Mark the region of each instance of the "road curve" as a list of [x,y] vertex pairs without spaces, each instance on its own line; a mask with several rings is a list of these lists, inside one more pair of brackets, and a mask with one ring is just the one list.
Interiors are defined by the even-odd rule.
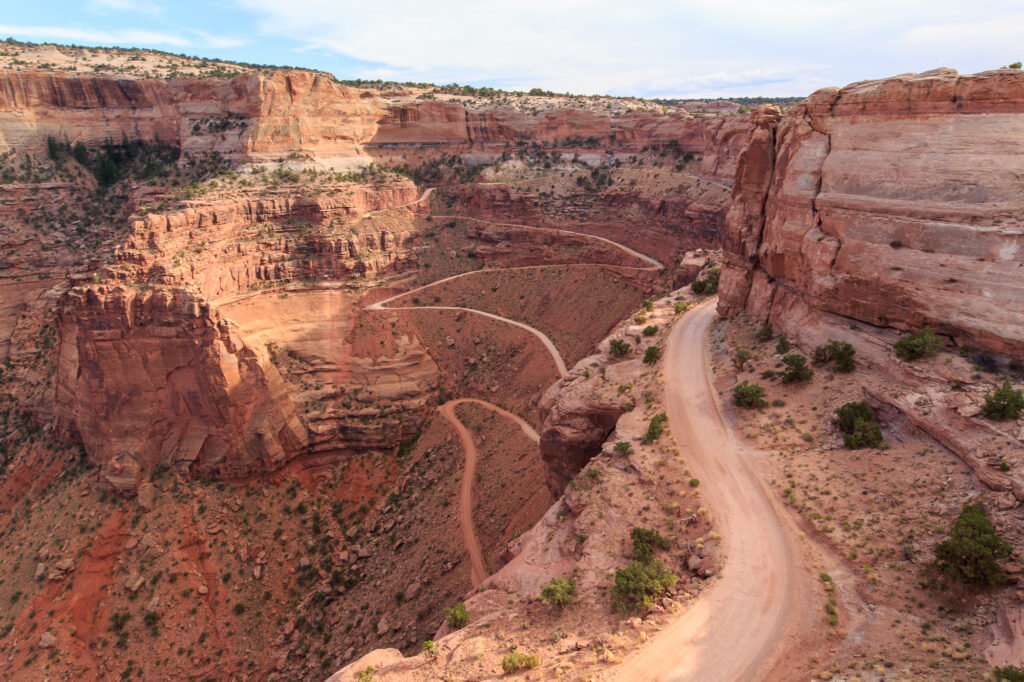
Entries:
[[[560,377],[567,375],[567,367],[555,345],[547,335],[532,326],[494,314],[470,308],[450,306],[386,306],[391,302],[445,282],[481,272],[558,267],[565,264],[525,266],[503,268],[484,268],[447,277],[390,297],[367,306],[367,310],[453,310],[471,313],[516,326],[533,334],[541,341],[553,359]],[[597,266],[645,271],[659,271],[664,269],[663,265],[653,258],[609,239],[581,232],[520,224],[504,223],[456,215],[439,215],[435,218],[451,218],[504,226],[561,233],[584,237],[608,244],[648,264],[646,267],[635,267],[607,264],[592,264]],[[406,206],[424,201],[434,189],[429,187],[420,198]]]
[[715,527],[723,538],[724,566],[716,582],[697,599],[690,609],[615,670],[612,678],[624,682],[686,681],[719,682],[773,679],[772,669],[778,667],[789,647],[801,643],[795,635],[815,623],[813,578],[806,567],[798,534],[785,509],[769,494],[753,467],[755,455],[735,440],[720,411],[707,349],[710,326],[716,314],[713,304],[705,304],[684,316],[671,330],[666,349],[664,372],[666,380],[667,412],[670,428],[692,474],[699,479],[707,506],[714,511]]
[[475,399],[456,399],[438,407],[439,413],[457,430],[465,455],[465,464],[460,489],[458,508],[458,516],[463,536],[464,543],[470,556],[472,589],[476,589],[488,576],[483,562],[481,548],[475,532],[472,516],[472,493],[478,453],[468,430],[455,414],[455,407],[462,403],[472,403],[482,406],[516,422],[527,437],[539,444],[539,435],[527,422],[520,417],[497,406],[487,402]]

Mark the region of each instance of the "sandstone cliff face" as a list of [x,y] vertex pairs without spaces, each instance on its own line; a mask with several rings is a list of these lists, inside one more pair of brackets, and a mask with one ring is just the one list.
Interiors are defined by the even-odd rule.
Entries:
[[393,272],[410,263],[416,205],[354,224],[368,212],[409,204],[418,193],[412,182],[398,181],[381,185],[340,185],[319,191],[287,190],[262,196],[230,196],[172,212],[132,218],[128,235],[99,283],[76,287],[63,297],[58,318],[57,423],[62,431],[77,434],[111,486],[130,493],[147,481],[157,467],[173,467],[187,474],[236,479],[276,470],[297,456],[392,448],[418,430],[429,411],[438,386],[438,368],[416,338],[389,335],[371,348],[353,346],[352,325],[362,308],[360,291],[344,284]]
[[608,149],[620,153],[635,152],[646,145],[676,142],[682,150],[702,157],[702,176],[731,182],[739,153],[743,146],[750,120],[750,115],[695,118],[683,112],[664,115],[647,112],[635,112],[612,116],[579,109],[558,109],[533,115],[526,112],[495,107],[479,111],[469,110],[455,103],[424,102],[412,105],[396,105],[388,108],[380,120],[377,131],[367,146],[374,156],[401,158],[403,151],[412,148],[442,149],[454,153],[475,150],[499,154],[506,146],[518,143],[553,145],[557,148],[602,153]]
[[47,136],[95,146],[108,139],[118,142],[123,138],[162,141],[180,146],[185,153],[217,152],[227,156],[255,160],[271,160],[293,153],[314,155],[329,165],[342,165],[344,161],[360,155],[360,144],[372,138],[382,109],[378,100],[337,84],[324,75],[305,71],[241,74],[229,79],[140,80],[97,75],[89,77],[42,72],[0,72],[0,146],[22,149],[44,149]]
[[727,226],[720,312],[727,316],[744,309],[758,319],[786,319],[786,307],[800,301],[815,310],[909,331],[926,324],[962,343],[1019,358],[1024,357],[1024,300],[1020,288],[1024,266],[1021,182],[1024,164],[1020,142],[1024,136],[1024,74],[1009,69],[961,77],[949,69],[819,91],[782,117],[767,111],[759,111],[740,160]]
[[59,316],[60,352],[57,392],[57,418],[59,425],[78,433],[91,460],[102,467],[102,475],[118,490],[132,490],[159,466],[173,467],[186,473],[223,477],[268,471],[278,468],[308,444],[308,436],[276,370],[243,344],[235,328],[200,299],[182,291],[139,292],[123,287],[77,287],[65,297]]

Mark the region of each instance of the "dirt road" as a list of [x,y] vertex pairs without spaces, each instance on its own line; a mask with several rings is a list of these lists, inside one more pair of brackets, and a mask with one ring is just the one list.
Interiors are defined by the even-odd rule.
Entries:
[[684,615],[663,630],[614,672],[613,679],[629,682],[680,681],[720,682],[785,679],[786,660],[815,628],[822,629],[821,617],[814,609],[824,600],[808,567],[799,534],[788,514],[767,490],[756,469],[758,453],[749,451],[734,439],[719,410],[717,392],[713,384],[707,347],[708,333],[716,312],[713,304],[705,304],[683,317],[671,330],[666,350],[665,370],[669,426],[693,475],[699,479],[707,505],[714,513],[715,528],[724,537],[725,565],[717,580]]
[[475,399],[458,399],[446,403],[438,407],[439,413],[457,430],[465,455],[465,464],[460,489],[458,508],[458,515],[465,545],[470,556],[471,564],[471,588],[476,589],[487,577],[479,542],[476,536],[472,516],[472,493],[478,453],[468,430],[456,416],[455,407],[462,403],[472,403],[480,405],[516,422],[527,436],[535,443],[539,443],[539,435],[526,421],[516,415],[488,402]]

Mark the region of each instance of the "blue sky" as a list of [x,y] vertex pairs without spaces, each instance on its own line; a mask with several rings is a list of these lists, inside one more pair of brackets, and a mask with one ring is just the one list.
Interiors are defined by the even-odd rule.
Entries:
[[386,2],[335,0],[50,0],[40,3],[6,1],[0,17],[0,38],[96,45],[135,46],[257,63],[301,66],[329,71],[341,78],[377,78],[527,89],[534,87],[577,93],[652,96],[805,95],[821,87],[946,66],[968,74],[1024,59],[1024,5],[1019,1],[875,0],[614,0],[390,0]]

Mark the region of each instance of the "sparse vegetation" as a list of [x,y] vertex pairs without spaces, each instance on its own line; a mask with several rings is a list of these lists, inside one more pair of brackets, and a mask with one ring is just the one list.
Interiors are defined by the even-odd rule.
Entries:
[[577,584],[575,578],[570,577],[566,578],[554,578],[549,583],[542,587],[540,597],[542,602],[556,609],[561,609],[573,604],[577,593]]
[[718,289],[721,272],[717,266],[713,266],[706,271],[705,278],[701,279],[697,279],[692,282],[691,287],[692,291],[697,294],[714,295],[718,293]]
[[658,440],[663,432],[664,424],[667,420],[667,415],[664,413],[660,413],[652,417],[648,427],[642,439],[643,444],[649,444]]
[[765,322],[758,330],[755,335],[755,339],[760,342],[766,342],[772,339],[774,335],[774,329],[771,322]]
[[612,588],[612,598],[614,607],[622,613],[648,608],[652,606],[657,598],[676,585],[678,577],[666,568],[662,562],[655,560],[648,563],[637,560],[630,560],[625,568],[616,570],[615,582]]
[[622,357],[631,351],[631,345],[628,343],[620,339],[612,339],[610,342],[610,354],[614,357]]
[[746,408],[762,408],[767,407],[768,403],[764,398],[765,394],[765,389],[759,385],[743,382],[733,387],[732,392],[732,401],[734,405]]
[[450,627],[456,630],[461,629],[469,624],[469,615],[468,610],[464,603],[460,601],[450,607],[445,608],[445,618]]
[[521,670],[537,668],[539,665],[539,657],[534,654],[524,654],[515,651],[507,653],[503,658],[502,663],[502,670],[507,674],[513,674]]
[[998,421],[1010,419],[1018,419],[1024,406],[1024,397],[1021,390],[1014,390],[1008,377],[997,390],[991,393],[986,393],[982,409],[985,415],[991,419]]
[[783,357],[782,361],[786,366],[782,379],[783,383],[799,383],[808,381],[814,376],[814,371],[808,365],[805,357],[795,353]]
[[650,346],[645,351],[643,361],[646,364],[656,364],[660,358],[661,352],[661,348],[658,346]]
[[879,424],[874,420],[874,416],[869,406],[863,401],[846,403],[837,410],[838,416],[835,422],[843,436],[844,444],[848,449],[873,448],[880,446],[883,440]]
[[916,332],[904,335],[894,345],[894,351],[899,358],[906,361],[911,361],[936,355],[941,351],[943,344],[942,340],[934,333],[930,326],[926,326]]
[[963,507],[951,530],[949,538],[935,546],[935,566],[943,574],[949,578],[969,586],[981,588],[997,586],[1005,583],[1005,574],[998,561],[1010,555],[1011,547],[996,531],[987,515],[980,506],[969,504]]

